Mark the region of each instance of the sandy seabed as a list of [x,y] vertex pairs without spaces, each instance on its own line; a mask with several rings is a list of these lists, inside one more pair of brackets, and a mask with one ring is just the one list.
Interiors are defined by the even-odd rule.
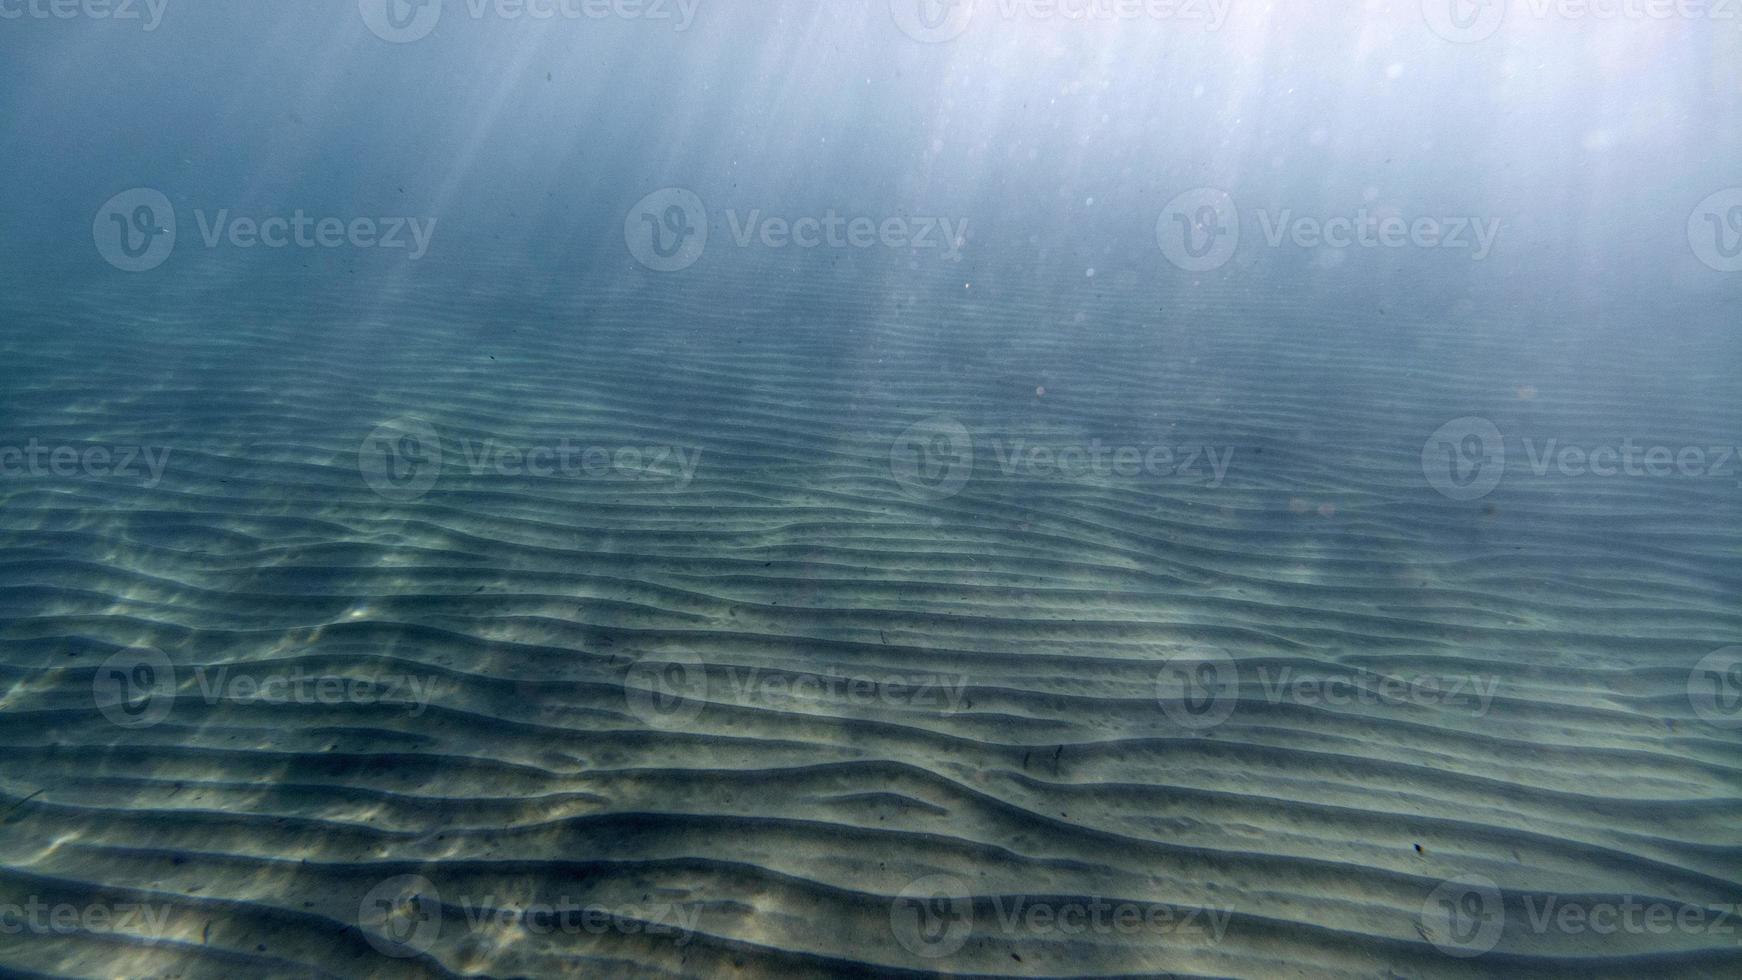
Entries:
[[[1742,636],[1742,533],[1734,481],[1536,476],[1521,453],[1491,495],[1452,500],[1424,476],[1422,446],[1449,420],[1479,416],[1513,437],[1707,444],[1734,435],[1734,384],[1695,411],[1658,412],[1655,399],[1724,366],[1698,352],[1566,347],[1466,304],[1378,314],[1324,298],[1123,281],[1061,283],[925,264],[898,273],[708,262],[682,274],[533,279],[504,263],[347,278],[189,257],[157,276],[31,284],[4,299],[0,443],[78,450],[0,480],[0,927],[0,965],[23,976],[652,976],[1011,975],[1720,977],[1742,974],[1735,931],[1712,920],[1742,899],[1742,728],[1689,696],[1690,670]],[[1703,911],[1702,928],[1593,928],[1626,902]]]

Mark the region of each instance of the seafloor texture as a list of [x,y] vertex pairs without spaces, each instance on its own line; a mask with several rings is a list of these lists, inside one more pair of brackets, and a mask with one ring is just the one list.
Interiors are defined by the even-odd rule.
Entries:
[[[1390,301],[933,267],[872,274],[823,263],[779,269],[723,260],[674,275],[525,278],[511,264],[304,272],[191,257],[156,274],[33,280],[0,300],[1,443],[169,450],[160,475],[13,470],[0,484],[0,902],[115,911],[111,922],[0,934],[0,966],[22,973],[134,976],[816,976],[853,973],[1289,976],[1737,976],[1735,933],[1543,927],[1544,908],[1633,900],[1708,910],[1742,902],[1742,735],[1689,702],[1689,669],[1742,635],[1742,536],[1736,480],[1537,476],[1519,442],[1734,444],[1737,388],[1720,351],[1660,350],[1638,315],[1490,310],[1416,294]],[[1424,477],[1421,448],[1442,424],[1472,415],[1507,434],[1512,469],[1485,499],[1451,500]],[[1079,462],[1096,445],[1145,453],[1137,476]],[[442,466],[426,490],[428,430],[375,429],[409,415],[434,427]],[[1489,930],[1448,929],[1447,899]]]

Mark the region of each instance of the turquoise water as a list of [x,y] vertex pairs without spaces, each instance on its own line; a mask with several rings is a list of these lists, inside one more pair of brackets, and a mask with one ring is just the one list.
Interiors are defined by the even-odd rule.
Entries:
[[0,271],[0,971],[21,976],[1733,976],[1742,967],[1733,933],[1742,703],[1736,294],[1742,208],[1735,172],[1738,42],[1716,14],[1590,16],[1552,4],[1287,11],[1242,5],[780,4],[168,3],[157,7],[0,6],[0,159],[7,160]]

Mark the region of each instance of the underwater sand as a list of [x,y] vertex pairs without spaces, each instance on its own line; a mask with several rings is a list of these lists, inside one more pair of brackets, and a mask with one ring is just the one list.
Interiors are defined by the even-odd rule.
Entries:
[[[1705,906],[1742,902],[1742,743],[1689,706],[1688,669],[1742,634],[1742,533],[1734,482],[1512,479],[1484,502],[1450,501],[1425,484],[1420,447],[1447,420],[1472,415],[1567,441],[1662,431],[1666,440],[1734,441],[1735,403],[1656,427],[1653,395],[1718,378],[1723,359],[1598,340],[1571,351],[1556,339],[1593,327],[1422,300],[1403,311],[1325,298],[1035,277],[922,265],[880,275],[820,263],[533,279],[511,262],[335,276],[196,256],[162,275],[28,283],[3,299],[4,443],[168,447],[162,481],[53,476],[0,482],[0,902],[142,903],[165,912],[159,926],[0,938],[0,965],[19,974],[118,976],[821,976],[858,974],[1304,976],[1737,976],[1742,964],[1732,936],[1532,931],[1530,896],[1629,896]],[[689,481],[472,473],[464,447],[552,445],[565,438],[585,447],[678,447],[701,454]],[[1068,478],[1000,466],[1010,446],[1082,443],[1231,450],[1227,474]],[[360,476],[359,447],[378,424],[410,414],[437,428],[445,446],[440,480],[418,499],[384,500]],[[300,672],[320,677],[419,679],[427,707],[203,696],[201,679]],[[158,649],[175,668],[174,709],[153,726],[120,728],[93,701],[99,666],[119,650]],[[943,416],[975,437],[973,476],[951,497],[911,493],[893,476],[892,447],[910,425]],[[1447,956],[1422,913],[1444,879],[1489,878],[1506,894],[1504,935],[1482,957]],[[1158,702],[1157,672],[1213,650],[1239,664],[1238,702],[1218,725],[1193,729]],[[1491,696],[1311,704],[1266,684],[1374,676],[1467,678]],[[435,888],[435,927],[401,957],[359,909],[411,875]],[[1003,916],[1097,900],[1191,915],[1133,929],[1071,932]],[[937,680],[936,695],[744,697],[743,678]],[[609,927],[551,934],[467,915],[562,900],[616,912]],[[943,939],[903,930],[904,888],[941,881],[966,888]],[[705,702],[650,715],[647,665],[691,664]]]

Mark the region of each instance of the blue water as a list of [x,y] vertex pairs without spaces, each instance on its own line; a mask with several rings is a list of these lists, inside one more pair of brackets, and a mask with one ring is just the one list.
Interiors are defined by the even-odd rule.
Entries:
[[0,0],[0,972],[21,976],[1735,976],[1742,772],[1742,391],[1735,307],[1742,281],[1742,38],[1722,5],[1415,2],[1287,7],[1230,0],[878,1],[510,0]]

